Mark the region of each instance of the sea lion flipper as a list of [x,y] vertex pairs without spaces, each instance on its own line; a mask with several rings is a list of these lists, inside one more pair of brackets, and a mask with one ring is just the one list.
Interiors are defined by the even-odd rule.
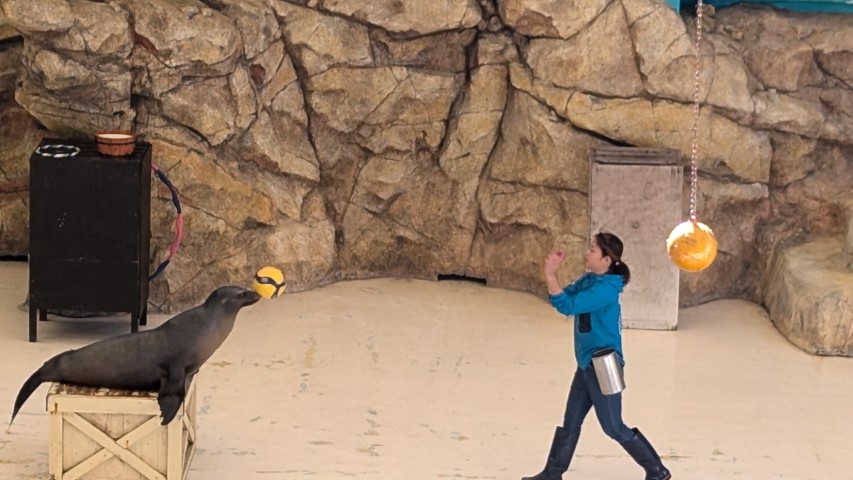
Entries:
[[172,421],[176,415],[185,397],[185,376],[182,370],[169,368],[161,377],[161,386],[158,395],[158,402],[161,412],[162,420],[160,425],[166,425]]
[[10,418],[9,426],[10,428],[16,416],[25,402],[32,394],[46,379],[44,373],[44,367],[37,370],[29,377],[21,388],[16,398],[11,419]]

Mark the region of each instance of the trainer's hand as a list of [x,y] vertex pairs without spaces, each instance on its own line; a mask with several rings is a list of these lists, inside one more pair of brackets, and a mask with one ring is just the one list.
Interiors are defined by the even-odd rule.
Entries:
[[545,259],[544,264],[543,270],[546,277],[552,277],[556,275],[556,272],[562,262],[565,258],[565,252],[560,250],[556,250],[548,254]]

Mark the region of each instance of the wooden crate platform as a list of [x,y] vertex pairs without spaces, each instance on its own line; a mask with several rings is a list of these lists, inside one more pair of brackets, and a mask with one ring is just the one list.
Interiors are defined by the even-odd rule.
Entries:
[[196,411],[195,378],[187,388],[187,397],[174,420],[165,426],[160,425],[161,420],[156,392],[128,391],[86,387],[54,383],[49,390],[46,406],[50,416],[49,471],[53,480],[183,480],[186,476],[195,449]]

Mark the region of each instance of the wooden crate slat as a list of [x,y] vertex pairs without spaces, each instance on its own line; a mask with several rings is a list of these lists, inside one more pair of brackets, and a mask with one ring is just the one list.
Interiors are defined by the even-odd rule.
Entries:
[[149,480],[166,480],[166,477],[149,465],[144,462],[136,455],[119,445],[111,438],[75,413],[70,413],[65,416],[65,421],[79,429],[83,433],[100,444],[111,453],[135,469],[142,474]]
[[[76,480],[102,463],[116,456],[110,450],[104,448],[98,452],[66,472],[63,478],[65,480]],[[127,449],[131,445],[144,438],[156,430],[159,426],[159,417],[153,417],[128,433],[116,441],[117,444]]]
[[46,408],[50,414],[49,471],[52,480],[139,480],[184,480],[195,451],[196,429],[196,406],[195,375],[187,387],[187,395],[176,418],[168,425],[162,427],[156,392],[142,392],[53,384],[46,399]]

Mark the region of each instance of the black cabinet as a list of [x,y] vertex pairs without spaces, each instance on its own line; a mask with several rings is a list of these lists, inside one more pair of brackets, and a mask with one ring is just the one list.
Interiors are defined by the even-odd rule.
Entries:
[[81,312],[129,312],[131,316],[131,332],[137,331],[139,324],[145,324],[147,308],[150,229],[151,144],[138,141],[133,153],[123,158],[99,155],[95,142],[44,139],[40,146],[60,144],[79,147],[79,154],[68,157],[45,156],[37,149],[30,158],[30,246],[29,269],[29,341],[36,341],[37,318],[45,320],[48,309]]

